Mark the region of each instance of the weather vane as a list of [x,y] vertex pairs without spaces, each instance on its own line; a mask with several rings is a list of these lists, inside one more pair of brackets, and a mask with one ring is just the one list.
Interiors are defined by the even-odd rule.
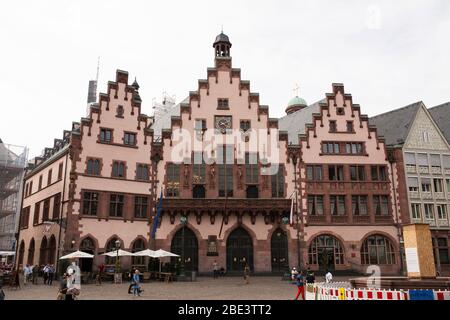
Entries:
[[299,95],[299,91],[300,87],[299,87],[298,83],[295,83],[295,86],[293,90],[297,97]]

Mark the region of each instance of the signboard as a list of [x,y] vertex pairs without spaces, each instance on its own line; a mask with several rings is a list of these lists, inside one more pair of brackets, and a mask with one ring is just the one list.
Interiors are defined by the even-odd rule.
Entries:
[[434,295],[433,290],[409,290],[409,300],[434,300]]
[[405,251],[407,268],[408,272],[413,273],[420,273],[420,269],[418,255],[417,248],[406,248]]

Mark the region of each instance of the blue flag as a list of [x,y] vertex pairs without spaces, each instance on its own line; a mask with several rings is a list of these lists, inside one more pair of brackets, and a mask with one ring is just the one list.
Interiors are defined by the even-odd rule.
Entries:
[[154,239],[155,239],[156,232],[162,209],[162,204],[163,196],[162,189],[161,192],[160,197],[157,208],[157,212],[153,226],[151,234],[151,238]]

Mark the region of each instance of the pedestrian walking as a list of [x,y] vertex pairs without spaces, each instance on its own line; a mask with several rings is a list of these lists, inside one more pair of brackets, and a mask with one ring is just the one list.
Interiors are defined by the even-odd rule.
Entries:
[[49,266],[48,271],[48,279],[47,284],[51,286],[54,278],[55,272],[55,267],[53,264]]
[[43,269],[43,275],[44,285],[48,283],[47,282],[49,277],[49,266],[50,265],[46,264]]
[[296,276],[296,280],[297,290],[298,288],[297,294],[295,300],[299,300],[298,299],[300,295],[302,296],[302,300],[305,300],[305,292],[304,287],[305,283],[305,279],[303,275],[303,271],[299,271],[301,272]]
[[133,287],[133,296],[140,296],[141,291],[140,284],[140,279],[139,274],[140,274],[139,270],[136,269],[132,279]]
[[37,284],[38,283],[39,267],[38,265],[35,265],[32,270],[32,282],[33,284]]
[[67,273],[64,273],[62,277],[61,278],[58,292],[57,299],[58,300],[66,300],[66,294],[68,289],[67,284]]
[[292,281],[295,281],[296,279],[297,274],[298,276],[298,272],[296,268],[296,267],[293,267],[291,271],[291,277]]
[[219,268],[218,264],[216,260],[214,260],[213,265],[213,277],[214,279],[218,278]]
[[333,278],[333,277],[330,271],[327,271],[326,275],[325,276],[326,283],[331,283]]
[[27,285],[29,278],[31,273],[29,265],[27,264],[23,269],[24,281],[24,285]]
[[245,264],[244,271],[244,276],[245,284],[249,284],[250,274],[250,269],[248,265],[249,264]]

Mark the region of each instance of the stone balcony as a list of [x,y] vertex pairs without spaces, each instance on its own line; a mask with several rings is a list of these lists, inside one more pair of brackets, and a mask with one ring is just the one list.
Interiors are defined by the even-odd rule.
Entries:
[[420,197],[420,193],[417,191],[409,191],[410,198],[415,199],[419,199]]
[[421,198],[424,199],[429,200],[433,199],[433,197],[432,192],[428,192],[422,191],[421,194]]
[[443,192],[435,192],[434,195],[435,195],[435,199],[441,200],[445,200],[446,198],[445,193]]
[[429,172],[429,167],[427,166],[419,166],[418,172],[421,174],[429,174],[430,170]]
[[439,219],[437,223],[438,226],[441,227],[449,227],[450,225],[448,220],[440,219]]
[[392,223],[393,221],[393,217],[390,215],[376,215],[375,218],[375,222],[378,223]]
[[412,219],[412,223],[423,223],[423,220],[420,218],[412,218],[411,221]]
[[406,165],[406,173],[413,173],[413,174],[417,173],[417,170],[415,165]]
[[441,175],[442,173],[442,168],[440,167],[431,167],[431,174]]
[[366,215],[362,215],[356,216],[357,215],[353,216],[353,223],[370,223],[370,216]]
[[309,215],[311,216],[307,216],[307,224],[322,224],[326,223],[326,216],[322,215]]
[[346,215],[341,215],[343,216],[337,215],[336,216],[332,216],[331,222],[334,223],[348,223],[348,216]]

